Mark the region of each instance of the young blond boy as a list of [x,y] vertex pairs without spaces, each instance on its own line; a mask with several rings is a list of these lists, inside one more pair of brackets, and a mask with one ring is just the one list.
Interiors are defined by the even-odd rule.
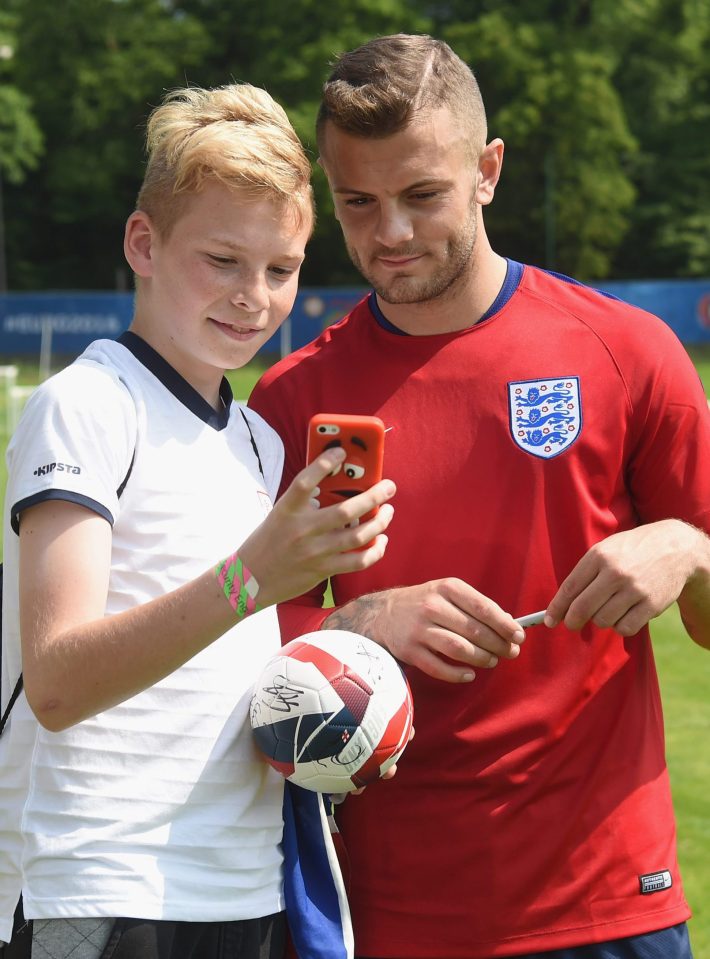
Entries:
[[[309,162],[284,112],[266,92],[245,84],[210,90],[192,88],[170,92],[148,121],[148,166],[135,211],[127,220],[124,249],[136,279],[135,315],[129,331],[116,341],[96,341],[78,360],[34,392],[8,451],[9,477],[5,516],[3,707],[21,671],[25,683],[0,744],[0,940],[9,938],[13,909],[22,888],[25,915],[34,920],[33,956],[262,959],[282,956],[285,932],[281,841],[283,781],[256,756],[246,713],[251,686],[260,667],[281,643],[274,603],[301,593],[329,574],[368,567],[383,555],[391,506],[360,527],[349,524],[395,491],[389,480],[335,509],[313,510],[311,492],[343,455],[333,451],[302,472],[272,511],[283,460],[281,441],[259,416],[234,402],[224,371],[246,364],[289,314],[313,221]],[[347,552],[374,537],[375,545],[363,552]]]

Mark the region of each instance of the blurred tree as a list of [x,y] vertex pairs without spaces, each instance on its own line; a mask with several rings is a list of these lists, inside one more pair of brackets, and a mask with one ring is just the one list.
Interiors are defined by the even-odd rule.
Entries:
[[133,204],[140,179],[143,160],[141,137],[147,113],[164,88],[183,83],[185,72],[204,57],[208,39],[201,26],[189,17],[173,15],[160,0],[44,0],[12,0],[18,17],[18,47],[14,69],[17,85],[31,100],[46,142],[43,161],[22,187],[7,193],[9,276],[14,288],[108,288],[129,283],[122,252],[123,223]]
[[[0,99],[0,145],[6,157],[24,155],[25,182],[5,189],[10,281],[14,288],[111,288],[129,281],[121,250],[123,222],[134,201],[143,163],[141,136],[147,114],[166,88],[187,83],[214,85],[241,79],[266,87],[285,107],[312,156],[319,217],[302,276],[305,284],[362,284],[345,252],[324,177],[315,163],[314,122],[322,84],[336,55],[374,36],[396,32],[428,32],[448,40],[477,73],[488,109],[490,134],[507,142],[503,176],[486,224],[499,252],[588,279],[616,276],[708,275],[710,225],[710,57],[710,4],[705,0],[333,0],[286,4],[278,0],[65,0],[3,0],[16,22],[12,66],[0,62],[0,97],[15,99],[7,108]],[[6,117],[14,117],[11,137]]]
[[21,183],[28,170],[36,167],[42,149],[42,134],[33,113],[31,99],[15,85],[14,70],[18,57],[17,14],[9,7],[5,10],[0,10],[0,173],[7,182]]
[[18,89],[13,80],[13,67],[16,59],[17,47],[16,27],[17,19],[10,10],[0,11],[0,293],[6,292],[7,286],[4,199],[5,184],[18,184],[22,182],[28,171],[36,167],[42,150],[43,138],[38,124],[33,114],[30,98]]
[[603,276],[637,277],[708,276],[710,269],[710,4],[703,0],[435,0],[427,4],[437,34],[447,37],[478,73],[489,110],[492,134],[502,135],[509,147],[502,181],[489,221],[493,238],[502,250],[531,261],[551,264],[586,279]]
[[710,4],[705,0],[625,0],[621,5],[609,0],[599,12],[600,43],[613,43],[618,55],[613,80],[624,102],[631,130],[641,146],[629,169],[639,192],[627,241],[618,251],[611,268],[616,275],[638,277],[710,276]]
[[[501,136],[507,144],[502,178],[486,223],[494,246],[506,255],[585,279],[607,276],[610,261],[628,229],[628,214],[634,199],[634,185],[625,169],[637,146],[627,126],[623,105],[612,84],[614,58],[590,42],[588,25],[580,15],[585,4],[533,3],[515,4],[515,15],[499,4],[470,23],[458,23],[441,29],[441,33],[476,72],[488,111],[490,137]],[[566,17],[555,16],[558,7],[564,6]]]

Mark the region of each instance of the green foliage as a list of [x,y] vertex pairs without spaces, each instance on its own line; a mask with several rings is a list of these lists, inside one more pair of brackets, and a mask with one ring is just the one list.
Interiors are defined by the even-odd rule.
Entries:
[[614,60],[607,54],[567,41],[559,25],[548,20],[511,19],[497,11],[480,16],[474,23],[458,23],[443,31],[444,36],[476,73],[488,108],[490,136],[502,136],[508,148],[503,175],[488,222],[493,243],[501,249],[514,247],[520,260],[542,264],[580,278],[606,277],[610,260],[628,228],[627,214],[634,200],[634,188],[623,166],[637,146],[629,131],[621,103],[611,81]]
[[507,146],[503,175],[486,221],[495,249],[516,259],[549,266],[580,278],[706,276],[710,259],[710,4],[705,0],[423,0],[303,0],[293,5],[274,0],[62,0],[5,0],[0,16],[0,48],[12,48],[12,57],[0,60],[0,170],[4,175],[9,283],[12,289],[109,288],[128,282],[121,247],[123,223],[134,202],[142,171],[142,134],[147,114],[166,88],[186,84],[219,85],[236,79],[264,86],[283,103],[312,156],[319,217],[302,277],[305,284],[360,283],[344,249],[325,181],[315,163],[314,124],[321,86],[336,55],[373,36],[397,32],[428,32],[448,40],[477,73],[486,101],[491,136],[502,136]]
[[42,150],[43,136],[33,113],[31,99],[11,82],[12,64],[17,54],[17,41],[16,34],[17,18],[8,11],[0,11],[0,176],[9,183],[18,184],[22,182],[28,170],[35,168]]
[[32,114],[31,100],[15,87],[3,84],[0,88],[0,173],[9,183],[18,184],[22,182],[28,170],[36,168],[42,148],[42,134]]
[[204,57],[208,40],[200,24],[188,18],[170,16],[161,0],[65,0],[61,5],[49,0],[14,0],[17,7],[17,52],[12,64],[15,82],[30,97],[46,143],[42,163],[20,191],[7,192],[7,240],[13,285],[31,288],[112,288],[118,272],[125,272],[121,243],[124,219],[133,206],[142,171],[142,132],[147,114],[166,87],[183,84],[185,71]]
[[618,274],[628,276],[707,276],[710,250],[710,179],[707,172],[710,147],[710,8],[705,0],[626,0],[613,3],[606,0],[600,26],[601,43],[612,44],[618,61],[613,79],[623,101],[631,130],[642,147],[628,168],[639,193],[626,243],[619,251],[612,267]]

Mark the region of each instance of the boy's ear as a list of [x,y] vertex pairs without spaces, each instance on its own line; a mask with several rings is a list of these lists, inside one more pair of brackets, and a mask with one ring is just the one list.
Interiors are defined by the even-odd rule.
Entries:
[[124,238],[124,255],[129,265],[136,276],[143,277],[151,277],[153,270],[153,261],[152,254],[155,237],[155,229],[149,216],[144,211],[138,210],[130,215],[126,223]]

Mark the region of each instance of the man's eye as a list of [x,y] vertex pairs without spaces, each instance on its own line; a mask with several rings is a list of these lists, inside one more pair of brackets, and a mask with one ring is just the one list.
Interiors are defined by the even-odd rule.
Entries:
[[214,263],[218,265],[229,265],[235,262],[233,258],[229,257],[225,257],[212,254],[208,254],[209,259]]

